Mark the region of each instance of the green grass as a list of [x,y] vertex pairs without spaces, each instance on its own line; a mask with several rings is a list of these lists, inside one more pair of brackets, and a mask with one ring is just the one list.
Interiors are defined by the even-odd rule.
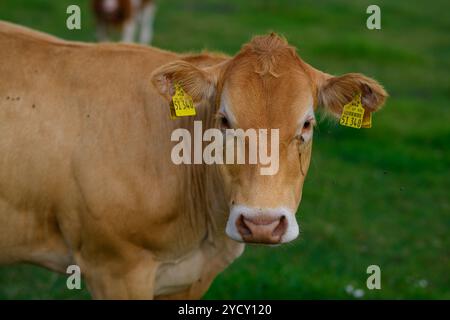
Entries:
[[[315,136],[313,158],[298,216],[302,230],[300,239],[291,244],[274,248],[248,246],[243,256],[217,277],[205,298],[290,298],[295,299],[324,298],[353,298],[344,290],[348,284],[365,290],[364,298],[450,299],[450,214],[449,191],[450,95],[449,70],[450,62],[449,19],[450,3],[446,1],[376,1],[382,11],[382,31],[370,31],[365,28],[366,10],[371,1],[335,1],[181,0],[161,0],[156,19],[154,46],[177,51],[195,51],[207,48],[233,54],[254,35],[274,31],[285,35],[307,62],[329,73],[361,72],[378,79],[392,95],[384,110],[374,116],[372,130],[357,130],[340,127],[329,121],[321,122]],[[93,41],[93,25],[87,1],[3,0],[0,4],[0,18],[36,28],[68,39]],[[88,290],[72,291],[66,290],[64,277],[34,266],[0,266],[0,299],[89,298]],[[81,31],[70,31],[65,28],[65,6],[79,2],[83,10]],[[372,264],[380,265],[382,272],[382,289],[370,291],[366,288],[366,267]]]

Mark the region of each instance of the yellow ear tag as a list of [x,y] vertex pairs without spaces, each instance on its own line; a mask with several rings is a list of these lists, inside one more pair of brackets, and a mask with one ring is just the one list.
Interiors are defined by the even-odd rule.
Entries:
[[173,119],[177,117],[188,116],[192,116],[196,115],[196,111],[194,106],[192,97],[187,94],[182,88],[179,84],[175,84],[175,93],[173,97],[172,96],[172,101],[173,105],[171,107],[171,118]]
[[[354,97],[355,98],[343,107],[343,111],[339,122],[341,125],[359,129],[362,127],[365,109],[362,107],[361,98],[361,93],[359,93]],[[369,119],[370,122],[370,118]]]
[[361,128],[371,128],[372,126],[372,113],[369,111],[364,115],[362,123]]

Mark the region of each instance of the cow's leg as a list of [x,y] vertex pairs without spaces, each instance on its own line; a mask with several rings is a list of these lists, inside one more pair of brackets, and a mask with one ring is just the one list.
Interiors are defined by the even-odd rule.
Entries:
[[152,40],[153,36],[153,29],[155,13],[156,8],[155,3],[152,1],[145,5],[145,6],[142,11],[141,16],[141,26],[139,42],[143,44],[150,44]]
[[108,29],[106,25],[104,23],[100,22],[98,22],[96,28],[96,35],[97,41],[102,42],[110,41],[109,40]]
[[126,42],[131,43],[129,42],[134,42],[136,27],[136,19],[135,17],[131,17],[129,20],[125,21],[123,26],[122,29],[122,42]]
[[158,264],[150,257],[148,253],[140,251],[140,253],[132,256],[127,253],[127,258],[110,258],[103,260],[100,252],[97,257],[88,257],[81,256],[79,265],[83,274],[90,292],[94,299],[153,299],[155,275]]

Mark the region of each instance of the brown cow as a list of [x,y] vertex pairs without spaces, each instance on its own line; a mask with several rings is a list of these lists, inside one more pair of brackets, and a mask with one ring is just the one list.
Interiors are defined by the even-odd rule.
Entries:
[[153,36],[153,26],[156,6],[154,0],[93,0],[92,4],[94,15],[96,22],[96,36],[99,41],[110,41],[112,35],[118,30],[121,34],[121,41],[126,42],[134,42],[137,35],[139,43],[146,44],[151,43]]
[[[276,34],[256,37],[234,57],[212,54],[184,55],[142,46],[123,44],[89,44],[65,41],[8,23],[0,23],[0,263],[29,262],[62,272],[71,264],[79,265],[94,298],[199,298],[205,293],[215,276],[243,252],[244,242],[281,243],[293,240],[299,233],[294,216],[301,199],[303,184],[310,160],[315,109],[321,108],[339,116],[343,105],[352,99],[356,92],[361,92],[364,107],[369,113],[378,110],[386,98],[386,93],[376,81],[359,74],[351,74],[335,77],[312,68],[298,57],[294,48]],[[178,128],[193,130],[193,120],[201,120],[205,128],[258,128],[279,129],[279,171],[273,175],[259,175],[258,165],[175,165],[171,160],[171,133]],[[169,102],[176,82],[194,99],[198,115],[174,120],[169,119]]]

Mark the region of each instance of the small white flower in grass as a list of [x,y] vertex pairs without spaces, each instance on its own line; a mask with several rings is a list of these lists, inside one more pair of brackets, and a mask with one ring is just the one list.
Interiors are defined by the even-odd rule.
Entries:
[[355,291],[354,289],[353,296],[356,298],[362,298],[364,295],[364,291],[361,289],[356,289]]
[[354,289],[354,287],[350,284],[348,284],[345,288],[346,293],[350,295],[353,293]]
[[428,286],[428,281],[425,279],[420,279],[417,283],[418,286],[422,288],[424,288]]

